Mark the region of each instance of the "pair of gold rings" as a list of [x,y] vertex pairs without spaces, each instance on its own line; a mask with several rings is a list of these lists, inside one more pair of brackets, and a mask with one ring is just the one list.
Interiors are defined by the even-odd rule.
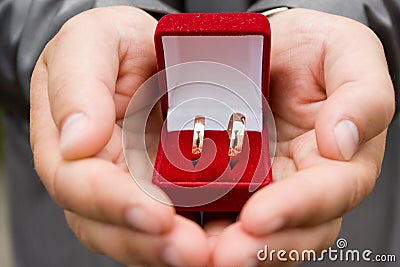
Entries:
[[[233,113],[230,118],[228,126],[229,144],[228,157],[236,157],[241,153],[243,145],[243,141],[245,132],[245,127],[246,119],[244,115],[240,113]],[[203,148],[204,137],[205,125],[205,117],[201,115],[195,116],[194,124],[194,128],[192,148],[192,154],[193,160],[197,160],[201,155]]]

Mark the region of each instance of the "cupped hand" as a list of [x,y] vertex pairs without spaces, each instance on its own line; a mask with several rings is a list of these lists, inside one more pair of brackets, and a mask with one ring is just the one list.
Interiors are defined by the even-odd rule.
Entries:
[[121,125],[124,114],[131,97],[141,84],[156,71],[153,39],[156,22],[152,17],[139,9],[128,7],[111,7],[91,10],[78,15],[67,22],[58,33],[48,44],[41,55],[33,73],[31,85],[31,141],[36,169],[48,192],[58,205],[65,209],[65,214],[70,227],[85,246],[96,253],[106,254],[127,265],[140,264],[159,266],[204,266],[208,261],[208,254],[206,236],[198,225],[187,219],[176,215],[172,207],[160,203],[148,196],[137,186],[127,170],[122,150]]
[[45,186],[55,201],[65,209],[68,222],[83,244],[93,251],[106,254],[125,264],[145,263],[160,266],[164,264],[179,266],[205,266],[212,255],[211,265],[224,266],[269,265],[269,261],[259,262],[256,257],[258,251],[267,245],[272,249],[309,249],[322,250],[333,242],[339,230],[341,216],[360,202],[371,190],[378,175],[383,156],[386,130],[394,110],[393,90],[382,47],[372,32],[356,22],[339,17],[306,10],[292,10],[273,16],[271,20],[273,35],[271,70],[271,106],[275,116],[278,138],[277,155],[274,161],[274,175],[275,183],[259,191],[248,201],[237,222],[232,224],[232,213],[228,218],[223,214],[205,214],[205,232],[189,220],[175,214],[172,208],[155,201],[140,190],[128,173],[122,154],[121,123],[130,98],[142,82],[155,72],[155,62],[153,37],[156,21],[143,12],[132,7],[96,9],[82,14],[70,20],[44,50],[33,73],[31,92],[31,138],[36,168]]
[[[301,254],[303,250],[314,250],[318,253],[332,245],[339,231],[342,215],[360,203],[372,189],[379,174],[384,153],[386,131],[394,113],[394,92],[381,43],[371,30],[356,22],[345,18],[308,10],[294,9],[271,16],[272,33],[271,86],[270,105],[275,117],[277,132],[277,151],[273,166],[274,183],[259,191],[247,202],[236,223],[227,228],[219,226],[213,252],[213,266],[250,266],[295,265],[300,262],[291,262],[288,255],[291,250],[296,250]],[[276,255],[273,262],[269,259],[262,261],[257,260],[257,253],[267,245],[270,251],[285,249],[287,262],[279,261]]]

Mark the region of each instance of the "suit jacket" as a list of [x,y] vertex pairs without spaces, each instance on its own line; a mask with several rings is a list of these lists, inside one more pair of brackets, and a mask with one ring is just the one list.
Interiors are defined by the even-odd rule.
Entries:
[[[102,6],[119,5],[138,6],[158,18],[167,13],[182,12],[245,11],[258,12],[281,6],[309,8],[352,18],[365,24],[375,31],[383,43],[396,91],[399,91],[400,62],[400,0],[355,0],[351,1],[337,0],[261,0],[256,2],[251,0],[232,0],[228,1],[196,0],[181,1],[177,0],[71,0],[67,1],[47,0],[0,0],[0,103],[4,106],[5,152],[9,182],[9,191],[13,241],[16,265],[20,267],[67,266],[121,266],[108,258],[91,254],[82,247],[68,228],[65,222],[62,210],[53,204],[35,173],[32,163],[32,155],[29,144],[29,127],[28,123],[29,105],[29,89],[30,77],[35,63],[45,45],[56,33],[65,21],[84,10]],[[397,112],[388,132],[388,144],[381,176],[372,194],[358,207],[346,216],[340,236],[346,238],[353,248],[367,248],[377,253],[396,253],[400,247],[400,170],[397,162],[400,152],[399,133],[400,135],[399,120]],[[322,266],[364,266],[364,263],[326,263]],[[394,263],[377,263],[368,266],[395,266]]]

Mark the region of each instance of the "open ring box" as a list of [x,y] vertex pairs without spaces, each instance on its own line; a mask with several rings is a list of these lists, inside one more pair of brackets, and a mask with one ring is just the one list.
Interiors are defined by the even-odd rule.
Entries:
[[[162,110],[165,121],[161,135],[156,158],[152,182],[164,190],[171,199],[177,210],[182,211],[239,211],[252,194],[251,188],[260,188],[272,182],[271,164],[264,98],[268,101],[269,95],[269,81],[271,38],[269,22],[264,15],[252,13],[217,13],[215,14],[178,14],[166,15],[159,21],[155,34],[155,45],[159,71],[165,70],[160,79],[160,89],[165,93],[161,100]],[[229,139],[227,128],[230,116],[235,112],[239,112],[246,116],[246,128],[242,151],[233,164],[228,155]],[[205,119],[204,143],[201,157],[193,164],[192,156],[193,128],[196,115],[203,115]]]

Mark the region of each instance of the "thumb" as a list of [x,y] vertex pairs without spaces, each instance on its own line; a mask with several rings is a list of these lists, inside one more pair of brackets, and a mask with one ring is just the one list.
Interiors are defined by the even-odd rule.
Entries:
[[329,158],[341,160],[350,160],[362,144],[368,141],[386,130],[392,118],[394,109],[394,98],[390,92],[391,86],[390,82],[380,79],[372,80],[368,80],[345,84],[335,91],[327,100],[317,119],[316,126],[316,131],[318,147],[322,155]]
[[[155,23],[153,19],[145,13],[137,9],[124,7],[126,8],[95,9],[81,14],[68,21],[56,36],[47,46],[44,52],[44,60],[48,70],[48,94],[52,116],[60,134],[60,147],[63,158],[70,160],[87,157],[97,154],[109,141],[113,132],[116,116],[115,94],[117,79],[119,78],[120,66],[124,66],[123,62],[131,44],[125,44],[135,36],[137,28],[148,29],[153,33]],[[139,45],[153,47],[152,34],[144,34],[146,40],[138,38],[134,41],[143,41]],[[139,77],[138,72],[146,72],[141,76],[148,75],[147,65],[134,67],[131,63],[130,68]],[[129,85],[124,82],[125,87],[136,85],[132,78]],[[154,53],[146,57],[153,63],[154,59]],[[148,51],[153,53],[153,48],[140,51]],[[131,24],[140,24],[140,26]]]
[[350,160],[362,144],[377,136],[386,130],[394,114],[394,89],[389,74],[382,46],[378,39],[370,30],[358,23],[353,23],[341,32],[350,36],[339,36],[343,40],[348,40],[348,42],[339,42],[335,33],[329,36],[326,45],[324,65],[326,90],[328,96],[322,109],[317,118],[315,126],[319,151],[325,157],[341,160]]

